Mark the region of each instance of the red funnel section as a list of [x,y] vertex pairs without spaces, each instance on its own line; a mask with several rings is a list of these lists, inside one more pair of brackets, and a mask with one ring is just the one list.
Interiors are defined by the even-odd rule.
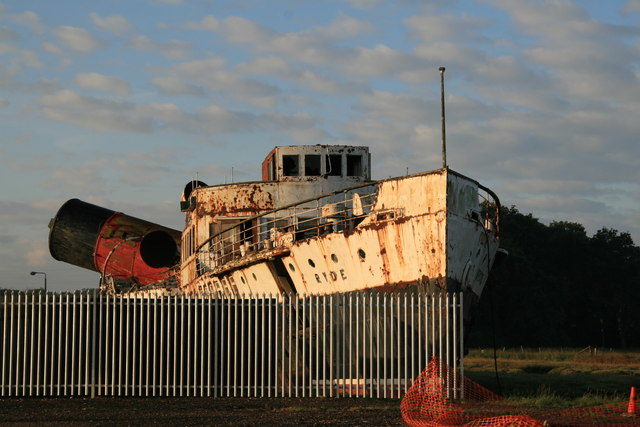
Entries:
[[129,281],[144,285],[160,282],[167,279],[173,274],[169,270],[178,260],[178,247],[180,236],[179,232],[151,223],[119,213],[114,213],[103,225],[95,243],[94,262],[96,270],[102,273],[113,276],[118,279]]
[[77,199],[71,199],[61,207],[50,225],[49,247],[52,255],[55,259],[99,272],[134,284],[147,285],[164,281],[174,274],[169,268],[179,262],[179,249],[181,233],[175,230],[81,201]]

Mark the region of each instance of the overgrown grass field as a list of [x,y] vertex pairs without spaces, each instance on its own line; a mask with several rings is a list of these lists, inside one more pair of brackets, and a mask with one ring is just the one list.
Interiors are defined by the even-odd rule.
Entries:
[[519,349],[498,349],[497,354],[498,371],[500,384],[496,382],[492,349],[471,349],[464,360],[465,375],[489,389],[503,396],[513,403],[532,406],[542,406],[575,407],[618,402],[628,399],[630,386],[640,386],[640,351],[615,351],[590,348],[582,349]]

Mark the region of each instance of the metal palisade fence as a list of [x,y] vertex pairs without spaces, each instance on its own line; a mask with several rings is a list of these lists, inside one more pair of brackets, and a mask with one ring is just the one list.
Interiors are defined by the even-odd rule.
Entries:
[[461,294],[431,295],[416,293],[362,292],[321,296],[265,295],[239,297],[188,296],[144,297],[102,295],[95,293],[40,293],[6,292],[0,295],[1,348],[0,396],[201,396],[224,397],[359,397],[400,398],[429,361],[436,357],[454,371],[454,377],[446,376],[446,390],[454,397],[461,397],[463,333]]

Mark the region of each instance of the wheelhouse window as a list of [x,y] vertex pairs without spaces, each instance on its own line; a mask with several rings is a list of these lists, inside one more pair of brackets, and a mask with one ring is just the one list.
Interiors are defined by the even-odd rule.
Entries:
[[283,176],[299,176],[300,174],[299,155],[282,155],[283,167]]
[[272,156],[269,161],[268,164],[268,179],[271,180],[275,180],[276,178],[276,157]]
[[321,155],[305,155],[305,176],[321,176]]
[[347,176],[362,176],[363,174],[362,155],[347,155]]
[[338,154],[332,154],[326,156],[326,174],[329,176],[342,176],[342,155]]

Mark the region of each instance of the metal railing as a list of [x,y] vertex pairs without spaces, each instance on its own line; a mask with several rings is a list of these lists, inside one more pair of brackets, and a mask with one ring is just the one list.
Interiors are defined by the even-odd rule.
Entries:
[[236,259],[246,263],[246,257],[266,258],[287,248],[295,241],[326,234],[340,232],[355,228],[372,210],[377,192],[377,183],[360,185],[357,189],[337,192],[300,202],[294,205],[286,206],[246,220],[238,220],[235,224],[217,232],[197,248],[194,254],[188,254],[187,258],[194,257],[189,261],[196,264],[195,273],[200,276],[208,272],[215,271],[233,266]]
[[174,296],[155,298],[99,295],[92,293],[55,294],[7,292],[0,296],[1,348],[0,396],[130,396],[359,397],[400,398],[432,357],[446,362],[457,374],[451,379],[447,377],[446,390],[454,397],[461,397],[463,335],[461,294],[432,296],[414,293],[354,293],[322,296],[264,295],[240,298],[223,298]]

